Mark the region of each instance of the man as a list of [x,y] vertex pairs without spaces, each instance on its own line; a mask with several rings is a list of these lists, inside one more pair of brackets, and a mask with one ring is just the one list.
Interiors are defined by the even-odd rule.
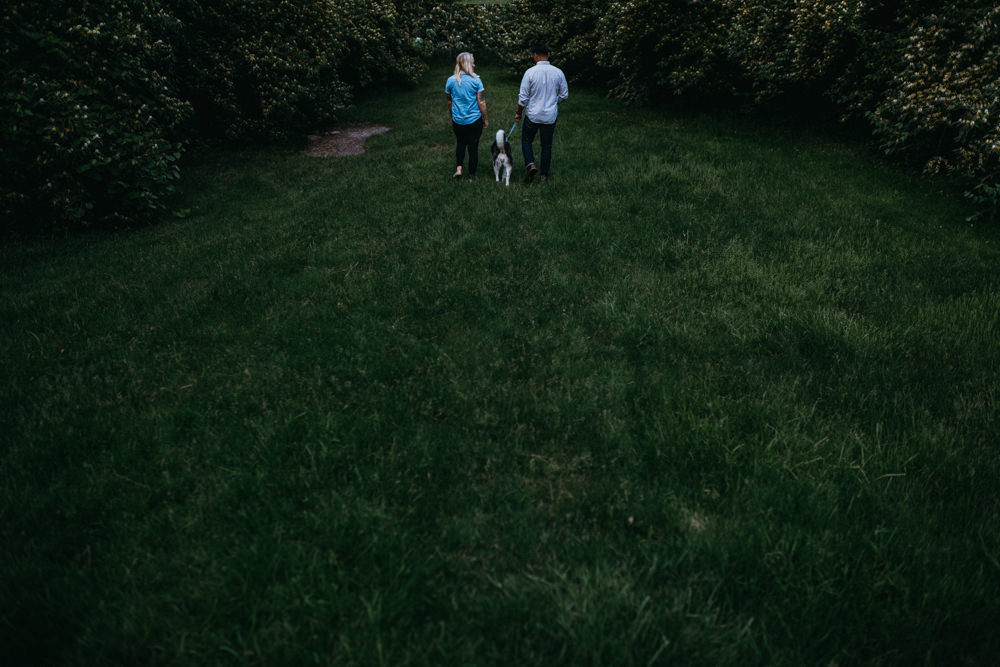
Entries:
[[[558,105],[568,97],[568,87],[566,77],[562,71],[549,63],[549,52],[544,44],[538,43],[533,49],[534,66],[527,69],[523,76],[519,91],[518,106],[514,119],[519,122],[524,115],[524,121],[521,134],[521,146],[526,168],[524,183],[530,183],[539,170],[541,183],[547,181],[551,163],[553,138],[558,112]],[[540,134],[541,152],[540,169],[535,164],[533,144],[536,134]]]

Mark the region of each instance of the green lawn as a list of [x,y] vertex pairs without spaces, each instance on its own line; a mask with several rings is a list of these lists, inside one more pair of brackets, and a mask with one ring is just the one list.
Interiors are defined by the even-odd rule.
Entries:
[[492,125],[484,137],[479,179],[451,181],[453,145],[443,88],[447,66],[418,88],[367,99],[347,119],[388,125],[361,156],[317,160],[283,148],[212,150],[189,160],[175,209],[189,214],[132,232],[9,242],[0,249],[0,662],[6,665],[219,664],[750,665],[991,664],[1000,652],[1000,460],[997,450],[1000,349],[1000,233],[966,223],[967,207],[883,166],[866,150],[811,128],[734,114],[631,110],[575,87],[561,114],[551,183],[524,186],[495,184],[486,152],[493,131],[511,126],[518,81],[484,69]]

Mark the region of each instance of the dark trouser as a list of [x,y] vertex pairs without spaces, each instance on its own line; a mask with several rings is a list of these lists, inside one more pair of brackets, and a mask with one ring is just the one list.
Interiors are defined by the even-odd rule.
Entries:
[[456,149],[456,166],[462,166],[467,148],[469,155],[469,163],[467,175],[475,176],[478,166],[478,146],[484,125],[482,116],[474,122],[466,125],[457,124],[453,121],[452,126],[457,140]]
[[521,148],[526,166],[535,163],[533,144],[536,134],[540,132],[541,158],[539,169],[540,175],[548,175],[551,163],[552,155],[553,136],[556,124],[543,124],[535,123],[525,117],[522,132]]

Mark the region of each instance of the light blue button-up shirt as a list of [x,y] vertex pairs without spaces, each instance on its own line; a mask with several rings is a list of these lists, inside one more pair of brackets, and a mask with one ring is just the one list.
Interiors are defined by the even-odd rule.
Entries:
[[525,116],[534,123],[551,124],[556,122],[558,111],[558,104],[568,98],[568,87],[566,78],[562,70],[552,65],[547,61],[539,61],[525,72],[520,86],[518,104],[525,107]]

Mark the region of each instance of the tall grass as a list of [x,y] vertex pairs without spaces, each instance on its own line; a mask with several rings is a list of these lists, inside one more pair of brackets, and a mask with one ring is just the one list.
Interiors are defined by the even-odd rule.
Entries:
[[208,151],[189,164],[176,208],[188,215],[131,233],[9,242],[1,249],[0,352],[4,361],[0,398],[0,645],[5,664],[990,664],[1000,648],[1000,515],[997,456],[1000,281],[996,229],[968,226],[964,206],[880,165],[864,150],[812,129],[739,115],[629,110],[576,88],[561,113],[551,182],[503,188],[485,171],[487,137],[511,124],[517,81],[484,69],[490,118],[478,180],[452,182],[452,141],[442,89],[447,67],[418,88],[369,99],[352,118],[391,126],[359,156],[316,160],[287,147]]

